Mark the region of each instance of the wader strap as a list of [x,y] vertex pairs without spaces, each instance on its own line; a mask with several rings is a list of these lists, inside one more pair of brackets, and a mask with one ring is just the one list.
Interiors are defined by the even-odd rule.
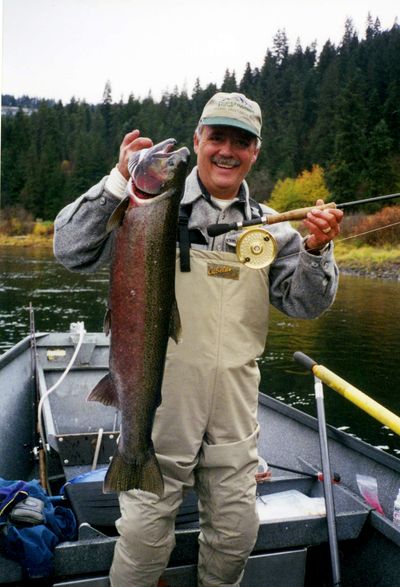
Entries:
[[263,211],[261,205],[256,201],[251,198],[249,198],[249,202],[251,210],[252,215],[252,219],[255,218],[263,216]]
[[180,268],[181,272],[190,272],[190,242],[189,231],[188,227],[189,217],[180,215],[178,221],[178,237],[180,253]]
[[192,205],[190,204],[185,206],[180,206],[178,222],[178,230],[177,239],[179,243],[180,257],[180,268],[181,272],[190,272],[190,249],[191,245],[190,232],[188,226],[189,220],[192,210]]

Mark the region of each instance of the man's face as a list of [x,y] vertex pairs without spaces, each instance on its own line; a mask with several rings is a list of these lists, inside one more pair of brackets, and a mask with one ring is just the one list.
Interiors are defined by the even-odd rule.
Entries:
[[223,199],[229,199],[235,197],[239,190],[241,183],[248,173],[255,162],[259,153],[256,137],[245,131],[237,128],[225,126],[204,126],[200,138],[195,133],[194,140],[194,149],[197,156],[197,162],[200,179],[211,195]]

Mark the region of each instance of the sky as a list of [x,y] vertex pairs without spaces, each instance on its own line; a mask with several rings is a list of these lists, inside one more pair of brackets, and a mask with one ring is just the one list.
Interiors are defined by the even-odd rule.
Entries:
[[197,77],[203,89],[210,83],[221,85],[226,70],[235,71],[237,81],[241,80],[247,61],[253,68],[261,67],[267,50],[272,47],[274,37],[279,30],[285,30],[291,52],[299,39],[303,49],[316,41],[319,52],[328,39],[337,46],[343,38],[345,20],[350,17],[360,38],[364,38],[368,13],[375,19],[379,18],[382,29],[390,29],[400,13],[399,3],[394,0],[234,0],[0,0],[2,4],[2,60],[1,87],[2,93],[60,100],[66,105],[73,97],[91,103],[101,102],[106,81],[111,83],[113,101],[126,101],[131,93],[137,98],[144,98],[151,92],[154,99],[158,101],[164,92],[186,90],[190,96]]

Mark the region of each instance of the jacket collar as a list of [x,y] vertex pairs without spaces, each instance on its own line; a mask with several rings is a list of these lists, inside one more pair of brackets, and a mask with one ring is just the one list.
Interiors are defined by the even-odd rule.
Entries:
[[[186,179],[185,191],[180,205],[190,205],[201,198],[203,198],[210,203],[210,195],[198,176],[198,170],[196,165]],[[238,202],[243,207],[244,215],[247,219],[251,219],[251,210],[249,200],[249,190],[247,182],[244,180],[240,187],[238,196],[232,199],[232,202]]]

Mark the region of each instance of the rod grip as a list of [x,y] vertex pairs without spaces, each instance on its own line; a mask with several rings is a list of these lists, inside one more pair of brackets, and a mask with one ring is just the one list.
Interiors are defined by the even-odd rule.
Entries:
[[329,202],[329,203],[296,209],[274,215],[269,215],[267,221],[268,224],[274,224],[280,222],[289,221],[293,221],[302,220],[306,218],[308,213],[314,210],[318,210],[333,209],[337,207],[334,202]]
[[299,351],[298,351],[294,353],[293,358],[300,364],[308,370],[312,371],[313,367],[317,365],[317,362],[305,354]]

